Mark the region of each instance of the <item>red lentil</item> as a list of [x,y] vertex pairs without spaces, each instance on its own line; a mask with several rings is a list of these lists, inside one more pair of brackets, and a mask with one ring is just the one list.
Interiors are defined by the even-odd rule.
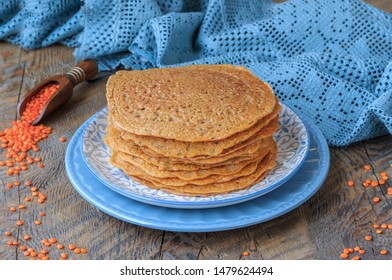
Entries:
[[343,253],[339,256],[341,256],[341,258],[346,259],[348,258],[348,254],[347,253]]
[[12,235],[10,231],[6,231],[5,234],[7,236],[11,236]]
[[61,142],[66,142],[67,139],[64,137],[60,137],[59,140]]
[[33,222],[37,225],[40,225],[41,223],[41,221],[39,220],[35,220],[35,222]]
[[374,197],[373,200],[374,203],[379,203],[381,199],[378,197]]
[[371,166],[370,165],[366,165],[365,164],[364,169],[368,171],[371,170]]
[[380,250],[380,254],[383,255],[389,254],[387,253],[389,252],[385,249],[381,249],[383,250]]
[[372,240],[372,236],[367,235],[366,237],[365,235],[365,240],[367,241],[371,241]]

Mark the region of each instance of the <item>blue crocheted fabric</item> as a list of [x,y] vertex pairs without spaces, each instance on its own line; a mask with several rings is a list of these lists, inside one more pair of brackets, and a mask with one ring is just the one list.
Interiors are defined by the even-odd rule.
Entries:
[[282,102],[299,110],[312,119],[321,129],[330,145],[337,146],[392,133],[392,16],[357,0],[294,0],[276,4],[269,0],[131,0],[63,0],[3,0],[0,4],[0,38],[28,48],[36,48],[56,43],[60,43],[74,48],[75,59],[94,58],[98,61],[101,70],[123,66],[130,69],[141,69],[205,63],[214,64],[227,63],[246,66],[262,79],[270,83]]

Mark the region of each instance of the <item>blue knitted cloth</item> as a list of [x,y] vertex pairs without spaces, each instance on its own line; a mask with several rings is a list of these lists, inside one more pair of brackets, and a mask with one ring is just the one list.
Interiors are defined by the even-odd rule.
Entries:
[[286,104],[299,110],[312,119],[321,129],[330,145],[341,146],[358,141],[392,133],[392,16],[357,0],[293,0],[278,4],[267,0],[86,0],[1,0],[0,5],[0,38],[27,48],[36,48],[59,43],[75,48],[75,59],[94,58],[98,61],[101,71],[121,65],[131,69],[141,69],[203,63],[217,64],[226,63],[248,66],[257,76],[271,84],[279,98]]

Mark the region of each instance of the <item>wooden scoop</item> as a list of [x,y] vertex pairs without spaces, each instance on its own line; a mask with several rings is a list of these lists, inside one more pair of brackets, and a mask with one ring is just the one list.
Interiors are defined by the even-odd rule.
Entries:
[[17,109],[17,115],[19,120],[27,106],[27,104],[31,99],[35,95],[44,87],[49,84],[58,84],[59,86],[57,91],[48,101],[42,110],[41,114],[31,123],[34,125],[38,123],[45,117],[57,109],[61,105],[69,99],[70,99],[73,93],[73,88],[78,84],[84,81],[92,79],[98,72],[98,67],[95,61],[91,60],[82,60],[66,74],[53,76],[45,80],[36,86],[32,89],[22,98],[18,104]]

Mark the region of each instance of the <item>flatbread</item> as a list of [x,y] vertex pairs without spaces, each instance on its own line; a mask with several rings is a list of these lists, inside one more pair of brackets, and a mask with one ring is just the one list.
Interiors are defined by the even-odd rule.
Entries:
[[125,71],[119,71],[110,77],[107,83],[107,98],[109,111],[115,120],[116,125],[125,131],[142,136],[146,136],[190,142],[201,142],[222,140],[248,129],[273,112],[276,106],[277,100],[270,86],[261,80],[245,67],[229,65],[199,65],[172,68]]

